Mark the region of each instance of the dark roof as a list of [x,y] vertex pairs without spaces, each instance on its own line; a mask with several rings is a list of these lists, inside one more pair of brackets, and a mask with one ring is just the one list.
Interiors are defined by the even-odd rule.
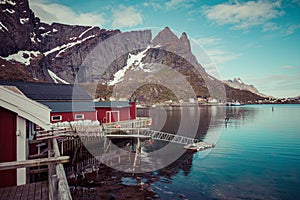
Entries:
[[0,81],[0,85],[8,85],[15,86],[25,94],[28,98],[39,101],[53,101],[51,100],[58,101],[91,101],[92,99],[89,95],[82,87],[78,85],[66,84],[44,83],[31,82],[11,81]]
[[52,111],[53,112],[91,112],[95,111],[94,107],[94,103],[92,102],[55,102],[48,102],[42,101],[44,102],[39,102],[49,107]]
[[95,107],[98,108],[102,107],[105,108],[111,107],[114,108],[120,108],[129,107],[131,106],[128,101],[106,101],[104,102],[93,102],[95,103]]

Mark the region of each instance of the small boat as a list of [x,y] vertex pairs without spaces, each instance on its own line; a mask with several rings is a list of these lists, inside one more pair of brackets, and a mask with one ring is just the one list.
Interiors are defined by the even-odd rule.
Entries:
[[193,151],[200,151],[210,148],[214,148],[215,146],[214,144],[210,144],[206,142],[200,142],[192,144],[191,144],[184,146],[185,149]]
[[240,106],[242,104],[238,101],[234,102],[230,105],[233,106]]

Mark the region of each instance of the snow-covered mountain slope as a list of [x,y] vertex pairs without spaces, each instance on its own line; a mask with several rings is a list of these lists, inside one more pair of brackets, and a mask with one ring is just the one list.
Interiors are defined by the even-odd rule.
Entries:
[[[101,41],[119,32],[119,30],[111,31],[91,26],[82,26],[59,24],[60,23],[47,24],[42,22],[36,17],[29,7],[28,0],[0,0],[0,41],[1,45],[0,52],[0,61],[1,67],[7,61],[11,63],[16,63],[23,65],[28,74],[23,80],[32,81],[53,81],[48,71],[49,70],[68,82],[73,82],[77,72],[83,60],[90,50]],[[9,74],[8,69],[5,78],[12,79],[18,79],[23,77],[15,77],[14,74]]]

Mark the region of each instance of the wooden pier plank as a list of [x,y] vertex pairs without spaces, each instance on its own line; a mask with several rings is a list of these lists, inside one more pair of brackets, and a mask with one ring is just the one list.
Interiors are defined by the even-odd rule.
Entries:
[[35,184],[29,184],[28,192],[27,199],[29,200],[33,200],[35,197]]
[[7,198],[9,195],[11,188],[12,187],[5,187],[7,188],[3,188],[3,192],[1,198],[2,199],[7,199]]
[[42,197],[43,200],[48,200],[49,198],[49,193],[48,182],[44,181],[43,183],[42,181],[42,189],[41,193]]
[[29,184],[24,185],[22,186],[23,188],[22,193],[20,199],[23,200],[28,199],[29,188]]
[[14,187],[11,187],[10,193],[8,195],[6,199],[9,200],[14,200],[15,195],[17,190],[17,186],[12,186]]
[[0,188],[0,199],[3,199],[1,198],[4,191],[4,188]]
[[16,191],[14,199],[16,200],[20,200],[23,192],[23,189],[26,188],[22,185],[18,186]]
[[35,198],[33,199],[37,200],[41,200],[42,199],[41,192],[42,188],[41,190],[41,182],[37,182],[35,185]]

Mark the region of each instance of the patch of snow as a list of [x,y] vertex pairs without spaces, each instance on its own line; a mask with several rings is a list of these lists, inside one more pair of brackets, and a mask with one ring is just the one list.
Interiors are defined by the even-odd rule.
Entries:
[[[127,65],[121,69],[113,75],[114,77],[114,79],[113,80],[108,82],[108,85],[115,85],[117,83],[122,81],[125,74],[127,70],[130,70],[128,69],[132,66],[131,65]],[[127,61],[128,63],[128,60]]]
[[45,36],[50,34],[52,32],[50,31],[47,32],[40,35],[43,37],[45,37]]
[[89,28],[83,32],[78,36],[80,38],[86,33],[95,27],[93,26]]
[[157,46],[150,47],[154,49],[157,48],[162,47],[162,45],[160,44],[155,45]]
[[[7,57],[1,57],[1,58],[6,60],[9,61],[16,61],[26,65],[30,65],[30,59],[34,58],[35,57],[41,53],[38,51],[19,51],[18,53],[10,55]],[[24,55],[27,55],[25,59]]]
[[[37,43],[36,32],[35,34],[34,32],[30,34],[30,39],[32,43]],[[40,41],[39,40],[39,42],[40,42]]]
[[15,13],[15,11],[11,9],[6,9],[5,11],[9,12],[11,14]]
[[93,99],[93,102],[98,102],[102,99],[100,97],[96,99]]
[[54,28],[52,30],[53,33],[58,32],[58,30]]
[[65,84],[71,84],[57,76],[55,73],[48,69],[48,72],[50,76],[53,80],[56,84],[57,83],[61,82]]
[[69,38],[69,40],[76,40],[78,38],[76,37],[73,37]]
[[10,0],[0,0],[0,4],[6,4],[7,3],[11,5],[15,6],[16,4],[14,1]]
[[3,64],[0,66],[5,67],[5,65]]
[[234,81],[239,83],[240,84],[244,84],[241,80],[240,78],[235,78]]
[[59,57],[61,53],[63,53],[66,49],[70,48],[87,40],[91,38],[95,37],[95,35],[91,35],[91,36],[84,38],[84,39],[73,42],[66,44],[61,45],[63,46],[58,46],[46,52],[44,52],[44,56],[45,54],[46,56],[54,52],[59,51],[59,53],[55,56],[58,57]]
[[211,80],[215,80],[213,77],[209,76],[208,76]]
[[37,78],[32,78],[37,81],[38,80],[40,79]]
[[23,24],[27,23],[29,20],[29,18],[20,18],[20,23]]
[[45,28],[43,27],[39,27],[39,30],[45,30]]
[[127,60],[126,66],[121,69],[114,74],[114,79],[108,82],[108,85],[114,85],[122,81],[125,74],[131,67],[135,71],[139,69],[149,73],[153,71],[152,70],[143,68],[144,64],[144,63],[141,62],[143,58],[144,56],[145,58],[146,53],[150,47],[149,45],[146,49],[135,55],[130,53],[129,54]]
[[6,26],[1,22],[0,23],[0,28],[4,33],[3,27],[8,33],[8,30]]

